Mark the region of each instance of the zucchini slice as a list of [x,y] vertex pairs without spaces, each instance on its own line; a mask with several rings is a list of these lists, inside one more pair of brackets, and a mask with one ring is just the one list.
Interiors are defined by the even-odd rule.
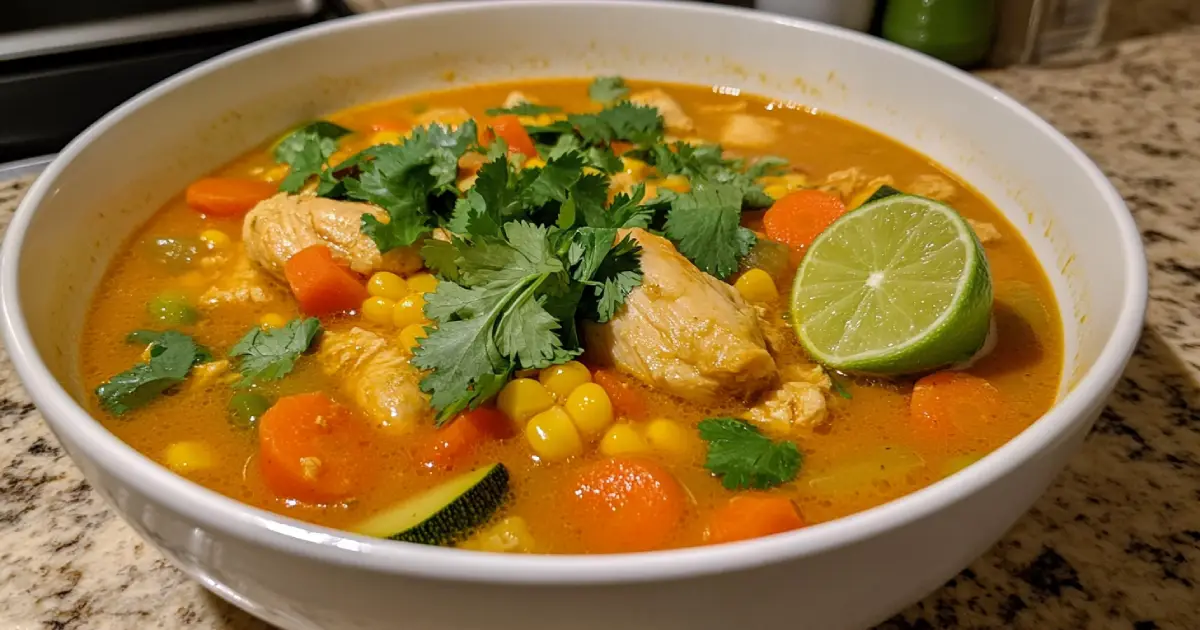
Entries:
[[351,528],[356,533],[377,537],[429,545],[448,545],[462,540],[476,528],[486,523],[506,499],[508,492],[509,473],[503,464],[496,463],[453,478],[437,486],[407,499]]

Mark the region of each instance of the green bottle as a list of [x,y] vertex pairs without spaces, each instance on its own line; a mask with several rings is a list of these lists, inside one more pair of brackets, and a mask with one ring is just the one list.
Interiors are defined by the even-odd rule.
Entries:
[[887,39],[960,67],[968,67],[979,63],[987,53],[992,41],[995,18],[995,0],[887,0],[882,27],[882,34]]

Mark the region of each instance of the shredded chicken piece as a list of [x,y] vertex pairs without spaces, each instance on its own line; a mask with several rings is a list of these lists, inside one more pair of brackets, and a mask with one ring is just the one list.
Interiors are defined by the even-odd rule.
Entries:
[[905,192],[916,195],[944,202],[950,201],[957,194],[957,187],[947,178],[933,173],[917,176]]
[[744,112],[748,106],[748,101],[742,100],[737,100],[714,104],[702,105],[698,108],[701,112],[715,114],[728,114]]
[[503,108],[512,108],[524,103],[534,103],[534,101],[532,100],[523,93],[515,90],[508,94],[503,103]]
[[639,105],[657,108],[662,117],[668,131],[678,134],[685,134],[690,132],[695,128],[692,120],[684,111],[678,102],[661,89],[656,88],[649,90],[632,94],[629,100],[634,103]]
[[405,434],[422,422],[429,413],[429,399],[419,388],[420,373],[399,349],[390,344],[386,338],[376,333],[356,327],[348,331],[325,331],[315,356],[325,374],[340,380],[344,391],[380,429]]
[[744,417],[767,433],[779,437],[793,435],[798,431],[810,431],[826,420],[828,413],[827,396],[833,384],[821,367],[813,365],[806,368],[793,367],[784,370],[785,382],[748,411]]
[[219,384],[229,385],[238,380],[239,376],[231,370],[230,361],[222,359],[203,363],[192,368],[186,387],[190,390],[206,389]]
[[729,396],[750,399],[777,380],[777,367],[766,347],[755,310],[744,301],[733,287],[701,271],[679,253],[669,241],[640,229],[621,231],[630,235],[642,246],[643,283],[632,291],[613,319],[602,325],[588,325],[585,329],[589,356],[597,363],[611,365],[653,387],[685,399],[707,401]]
[[375,242],[361,231],[362,215],[369,214],[383,221],[388,221],[387,212],[370,204],[335,200],[312,196],[280,194],[258,203],[246,216],[243,225],[243,239],[247,255],[265,271],[279,280],[285,280],[283,268],[287,260],[298,251],[313,245],[326,245],[335,257],[345,261],[352,270],[363,275],[382,270],[403,274],[411,273],[422,267],[418,245],[393,250],[381,255]]
[[214,284],[201,294],[199,303],[202,308],[210,308],[230,304],[244,304],[248,303],[263,304],[286,298],[286,293],[280,285],[255,267],[241,245],[239,244],[232,257],[227,271],[217,276]]
[[414,127],[428,126],[432,124],[439,124],[450,128],[454,128],[466,122],[472,118],[471,114],[465,109],[461,107],[453,108],[432,108],[425,111],[415,117],[414,122]]
[[768,117],[745,114],[733,114],[728,119],[721,133],[721,142],[723,146],[752,149],[760,149],[768,147],[776,141],[779,131],[783,124],[780,120]]
[[1001,235],[999,231],[993,224],[974,220],[968,218],[968,222],[974,231],[981,244],[988,244],[1001,240]]

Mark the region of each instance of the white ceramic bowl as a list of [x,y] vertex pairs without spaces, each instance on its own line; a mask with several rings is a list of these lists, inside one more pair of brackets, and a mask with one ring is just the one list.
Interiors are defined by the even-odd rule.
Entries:
[[[1081,152],[1043,121],[992,88],[933,60],[848,31],[751,12],[699,5],[552,1],[434,4],[319,25],[235,51],[168,80],[120,107],[73,141],[32,187],[9,228],[0,267],[5,339],[16,368],[56,435],[93,485],[135,529],[195,579],[238,606],[286,628],[610,629],[860,628],[879,621],[935,588],[988,548],[1039,496],[1083,439],[1136,344],[1146,300],[1146,271],[1138,233],[1118,194]],[[186,183],[295,122],[353,104],[411,91],[492,79],[617,73],[634,77],[730,86],[824,109],[884,132],[948,165],[997,204],[1028,239],[1053,281],[1066,326],[1066,368],[1058,404],[1024,433],[967,470],[914,494],[856,515],[783,535],[724,546],[632,555],[561,557],[493,555],[368,539],[295,521],[237,503],[169,473],[107,433],[83,408],[77,344],[89,297],[121,240]]]

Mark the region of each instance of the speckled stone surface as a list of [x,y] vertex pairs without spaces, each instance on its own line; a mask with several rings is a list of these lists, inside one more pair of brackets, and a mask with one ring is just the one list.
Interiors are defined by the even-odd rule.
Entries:
[[[1173,34],[1123,43],[1116,58],[1070,70],[1014,69],[983,75],[1061,128],[1102,166],[1131,205],[1147,245],[1151,272],[1151,302],[1147,327],[1132,362],[1085,447],[1051,489],[999,544],[940,590],[881,626],[881,630],[956,628],[1200,630],[1200,322],[1200,48],[1200,28],[1194,27]],[[262,629],[266,626],[213,597],[172,568],[107,509],[56,444],[12,372],[6,356],[0,355],[0,629],[54,630],[194,627],[205,630]],[[0,183],[0,223],[6,224],[27,181]]]

